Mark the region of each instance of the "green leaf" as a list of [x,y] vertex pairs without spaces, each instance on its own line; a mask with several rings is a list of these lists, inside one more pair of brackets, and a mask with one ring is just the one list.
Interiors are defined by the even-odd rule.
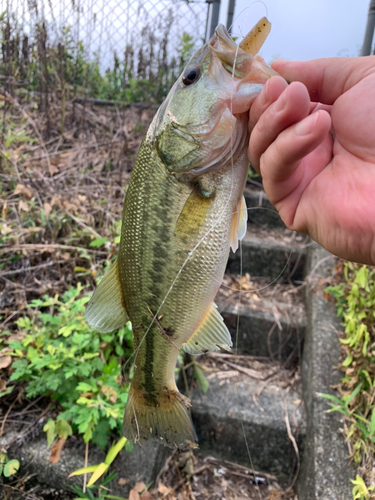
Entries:
[[363,265],[358,271],[354,282],[360,285],[361,288],[365,288],[366,287],[368,272],[367,266],[365,265]]
[[3,473],[5,477],[9,477],[13,475],[19,470],[20,464],[18,460],[14,459],[12,459],[5,464],[4,467]]
[[86,494],[84,493],[83,492],[78,486],[74,485],[68,485],[71,490],[75,492],[75,493],[79,495],[79,497],[75,497],[74,500],[80,500],[78,499],[83,498],[87,499],[88,498]]
[[106,237],[102,237],[104,238],[97,238],[90,242],[89,246],[92,247],[100,247],[104,245],[104,244],[108,242],[108,238]]
[[109,466],[109,465],[105,463],[102,463],[96,466],[96,470],[93,473],[89,481],[87,486],[89,487],[94,484],[97,480],[98,479],[108,470]]
[[[36,397],[40,395],[53,398],[60,409],[55,420],[50,419],[44,427],[48,444],[51,445],[59,432],[64,437],[70,434],[73,427],[88,442],[93,439],[102,447],[106,445],[111,429],[120,428],[125,404],[127,400],[129,385],[120,382],[122,357],[129,353],[121,348],[122,340],[127,347],[132,343],[131,327],[130,323],[119,332],[104,335],[90,328],[84,320],[85,303],[89,300],[89,296],[79,297],[83,287],[79,284],[75,287],[71,287],[60,297],[44,297],[33,302],[33,315],[17,320],[18,328],[26,333],[22,341],[14,341],[14,356],[18,358],[13,363],[12,380],[25,382],[26,397]],[[107,362],[100,358],[101,346],[104,340],[107,344],[104,357]],[[91,397],[81,398],[83,392],[91,392]],[[48,313],[43,311],[48,306]]]
[[345,358],[345,359],[342,364],[345,367],[349,367],[353,360],[353,357],[351,353]]
[[347,406],[348,406],[351,401],[357,396],[360,391],[362,387],[362,383],[360,383],[355,389],[348,397],[345,402]]
[[93,465],[83,468],[82,468],[73,472],[68,476],[69,478],[75,476],[93,472],[97,470],[98,465]]
[[67,439],[68,436],[72,435],[73,432],[71,427],[69,423],[64,419],[61,418],[56,422],[55,431],[60,438]]
[[0,398],[9,394],[12,392],[15,386],[11,385],[13,386],[10,386],[6,389],[5,390],[0,392]]
[[372,411],[371,416],[370,433],[372,436],[375,432],[375,407]]
[[209,387],[209,383],[200,366],[196,363],[194,363],[194,377],[197,381],[199,386],[203,393],[207,392]]
[[108,443],[109,438],[111,429],[107,419],[102,419],[98,424],[95,428],[95,429],[92,436],[92,442],[97,445],[100,449],[104,450],[106,447]]
[[88,427],[83,436],[83,438],[85,443],[89,442],[92,438],[93,433],[92,430],[92,426]]
[[121,450],[125,445],[127,441],[126,437],[122,437],[115,445],[113,445],[107,454],[105,459],[105,463],[109,466],[113,461]]
[[77,387],[77,389],[78,391],[87,392],[93,391],[93,386],[84,382],[80,382]]
[[106,494],[105,493],[105,498],[111,499],[114,500],[127,500],[123,497],[119,497],[114,495]]
[[324,398],[333,401],[339,405],[340,405],[344,406],[344,402],[340,399],[335,396],[334,396],[330,394],[320,393],[319,395]]
[[47,434],[47,442],[48,446],[51,446],[56,436],[55,427],[55,423],[53,419],[51,418],[49,418],[47,422],[44,426],[43,429]]

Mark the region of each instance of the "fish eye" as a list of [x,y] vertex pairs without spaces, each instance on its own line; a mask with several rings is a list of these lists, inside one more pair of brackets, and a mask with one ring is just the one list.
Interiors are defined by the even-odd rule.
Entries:
[[185,86],[191,85],[192,84],[196,82],[199,78],[201,73],[200,74],[200,69],[196,67],[192,68],[187,68],[184,73],[182,77],[182,81]]

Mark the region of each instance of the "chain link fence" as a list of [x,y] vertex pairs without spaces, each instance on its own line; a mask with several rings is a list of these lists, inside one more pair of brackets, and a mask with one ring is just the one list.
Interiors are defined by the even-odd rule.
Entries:
[[203,1],[157,0],[0,0],[1,36],[0,75],[8,92],[12,93],[20,86],[39,93],[56,92],[61,94],[115,100],[160,102],[190,56],[191,52],[206,41],[210,3]]

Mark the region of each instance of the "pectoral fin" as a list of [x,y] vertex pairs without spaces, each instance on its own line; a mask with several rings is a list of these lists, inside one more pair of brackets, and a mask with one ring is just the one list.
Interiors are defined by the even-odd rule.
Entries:
[[231,336],[215,304],[213,304],[197,329],[187,342],[182,345],[184,351],[194,355],[196,355],[219,350],[221,348],[228,350],[232,347],[232,343]]
[[104,333],[110,332],[119,328],[126,324],[129,319],[125,310],[125,306],[119,273],[118,262],[117,260],[111,267],[109,271],[104,277],[95,291],[87,306],[85,316],[87,323],[92,327]]
[[214,194],[208,193],[208,195],[202,194],[202,190],[206,193],[206,187],[202,184],[198,184],[192,191],[183,208],[178,219],[175,230],[175,236],[184,242],[193,241],[200,234],[202,227],[206,224],[208,215],[213,203]]
[[230,247],[234,253],[238,248],[238,241],[243,239],[246,234],[247,228],[248,213],[247,208],[246,202],[244,196],[242,196],[238,204],[237,211],[233,216],[231,232],[230,243]]

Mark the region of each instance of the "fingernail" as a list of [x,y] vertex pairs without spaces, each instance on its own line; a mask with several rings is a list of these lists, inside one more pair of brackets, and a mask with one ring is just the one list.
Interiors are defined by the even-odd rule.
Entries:
[[285,107],[288,88],[286,88],[283,92],[278,99],[275,104],[275,111],[281,111]]
[[304,119],[295,126],[295,134],[299,136],[307,135],[311,133],[315,127],[318,117],[319,112],[315,112],[310,115]]
[[259,96],[258,101],[260,106],[265,106],[268,101],[268,81],[267,81],[262,90]]

